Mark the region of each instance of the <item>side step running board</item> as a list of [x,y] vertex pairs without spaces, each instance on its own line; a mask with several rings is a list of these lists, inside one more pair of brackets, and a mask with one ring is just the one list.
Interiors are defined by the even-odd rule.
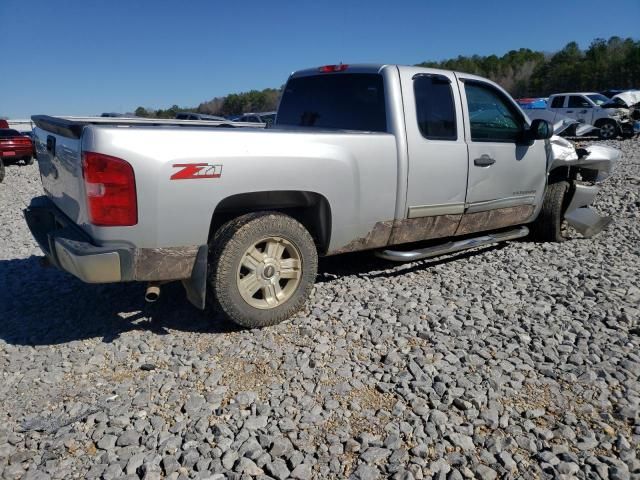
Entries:
[[511,240],[528,236],[529,230],[526,226],[522,226],[512,230],[485,235],[477,237],[454,241],[421,249],[409,251],[384,250],[375,252],[376,256],[390,261],[401,262],[409,262],[451,253],[495,243]]

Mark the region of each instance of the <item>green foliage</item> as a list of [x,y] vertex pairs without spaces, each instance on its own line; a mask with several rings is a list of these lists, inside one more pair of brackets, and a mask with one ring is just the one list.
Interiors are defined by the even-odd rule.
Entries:
[[270,111],[276,110],[282,90],[269,88],[261,91],[253,90],[236,94],[232,94],[221,98],[217,97],[207,102],[201,103],[196,110],[201,113],[226,116],[237,115],[248,112]]
[[140,117],[159,118],[175,118],[176,113],[181,112],[194,112],[206,114],[227,116],[240,115],[247,112],[272,111],[276,110],[280,99],[282,87],[278,89],[268,88],[261,91],[253,90],[236,94],[231,94],[224,97],[216,97],[209,101],[201,103],[198,107],[181,107],[174,105],[167,109],[159,109],[155,110],[146,108],[139,106],[135,111],[135,115]]
[[135,116],[140,117],[149,117],[150,115],[150,113],[144,107],[140,106],[134,111]]
[[484,76],[500,84],[516,98],[542,96],[565,91],[597,91],[612,88],[619,88],[623,89],[640,87],[640,42],[629,38],[612,37],[608,40],[595,39],[586,51],[582,51],[576,42],[570,42],[562,50],[550,55],[528,49],[513,50],[500,57],[494,55],[484,56],[459,57],[439,62],[423,62],[418,66],[448,69]]

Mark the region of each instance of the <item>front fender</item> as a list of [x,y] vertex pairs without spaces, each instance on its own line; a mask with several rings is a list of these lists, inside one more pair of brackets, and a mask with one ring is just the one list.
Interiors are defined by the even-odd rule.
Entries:
[[567,167],[565,171],[569,171],[573,168],[585,169],[596,173],[592,176],[594,180],[593,184],[586,184],[578,182],[573,175],[568,178],[572,183],[564,216],[569,224],[587,238],[594,236],[608,226],[613,220],[609,217],[601,216],[590,208],[599,190],[598,184],[610,176],[621,156],[621,152],[615,148],[599,145],[591,145],[582,149],[576,149],[572,143],[560,137],[554,136],[548,142],[548,174],[559,168]]

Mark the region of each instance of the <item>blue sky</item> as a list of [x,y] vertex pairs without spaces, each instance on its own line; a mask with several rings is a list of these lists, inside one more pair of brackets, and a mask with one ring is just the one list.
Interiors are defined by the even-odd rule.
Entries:
[[0,0],[0,44],[4,53],[0,74],[0,116],[19,118],[41,113],[56,115],[89,115],[109,111],[132,111],[139,105],[147,107],[190,106],[229,93],[280,86],[292,70],[325,64],[371,62],[408,64],[472,54],[502,54],[521,47],[554,52],[573,39],[585,48],[595,37],[639,37],[640,0],[621,0],[608,4],[587,0],[579,2],[546,1],[444,2],[412,1],[298,1],[113,0]]

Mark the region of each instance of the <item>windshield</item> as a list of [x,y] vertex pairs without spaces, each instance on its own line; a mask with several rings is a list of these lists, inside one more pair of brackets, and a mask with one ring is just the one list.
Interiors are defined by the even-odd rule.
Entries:
[[592,95],[587,95],[588,98],[593,101],[596,105],[600,106],[606,103],[610,102],[610,99],[603,95],[599,94],[590,94]]
[[382,75],[376,74],[345,74],[341,73],[300,77],[292,79],[287,83],[277,115],[276,125],[295,126],[365,131],[387,132],[384,88]]

